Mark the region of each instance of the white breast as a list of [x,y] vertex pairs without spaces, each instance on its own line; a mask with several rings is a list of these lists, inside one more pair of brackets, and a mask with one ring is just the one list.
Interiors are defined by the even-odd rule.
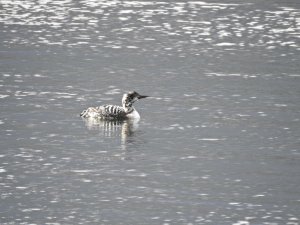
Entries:
[[129,119],[133,119],[138,120],[140,119],[140,117],[139,113],[135,110],[134,109],[131,113],[127,114],[127,116]]

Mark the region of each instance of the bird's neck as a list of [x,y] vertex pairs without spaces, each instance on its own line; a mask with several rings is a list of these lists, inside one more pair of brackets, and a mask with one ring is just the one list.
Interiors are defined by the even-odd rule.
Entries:
[[123,104],[123,107],[125,111],[127,114],[133,112],[135,110],[133,106],[131,105],[127,105]]

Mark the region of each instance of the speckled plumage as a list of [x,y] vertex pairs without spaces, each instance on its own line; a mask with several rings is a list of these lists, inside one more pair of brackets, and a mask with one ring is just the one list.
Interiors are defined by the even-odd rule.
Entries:
[[97,118],[107,120],[121,120],[130,118],[131,119],[138,119],[140,118],[139,114],[132,105],[133,103],[139,99],[149,97],[147,96],[143,96],[134,91],[131,91],[131,92],[124,94],[122,100],[122,106],[110,105],[104,105],[97,107],[90,107],[82,112],[80,116],[84,118]]

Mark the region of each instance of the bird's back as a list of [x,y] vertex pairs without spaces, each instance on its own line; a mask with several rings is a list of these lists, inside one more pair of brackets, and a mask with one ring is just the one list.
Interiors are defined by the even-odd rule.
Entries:
[[95,107],[91,107],[86,110],[84,110],[81,114],[82,117],[87,118],[91,117],[94,118],[98,118],[102,119],[111,120],[125,119],[127,114],[123,108],[123,107],[118,106],[114,105],[101,105],[103,106]]

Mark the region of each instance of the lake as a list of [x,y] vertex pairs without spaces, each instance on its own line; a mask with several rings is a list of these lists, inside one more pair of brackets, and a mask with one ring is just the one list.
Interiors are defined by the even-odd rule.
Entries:
[[[2,0],[0,11],[0,184],[1,193],[0,223],[4,225],[21,224],[63,225],[68,224],[198,224],[225,225],[280,224],[299,225],[300,204],[300,6],[298,1],[260,0],[190,1],[52,0],[18,1]],[[79,113],[87,107],[105,104],[121,104],[122,94],[131,90],[151,96],[134,104],[142,117],[139,123],[94,121],[80,118]]]

